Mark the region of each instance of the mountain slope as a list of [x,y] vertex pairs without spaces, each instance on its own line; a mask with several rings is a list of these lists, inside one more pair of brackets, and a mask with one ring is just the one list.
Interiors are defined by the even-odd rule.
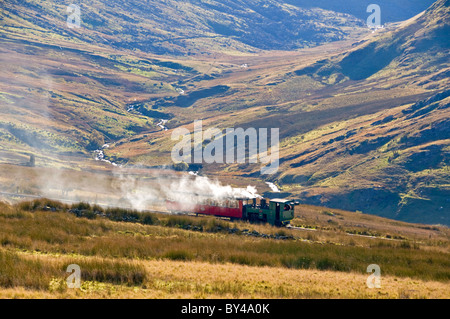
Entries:
[[[379,0],[375,3],[380,6],[381,12],[382,24],[389,22],[403,21],[410,18],[427,9],[434,1],[432,0],[398,0],[394,1],[384,0]],[[328,10],[346,13],[350,14],[361,19],[366,20],[370,13],[367,13],[367,7],[375,2],[371,0],[347,0],[344,2],[340,1],[320,0],[286,0],[286,2],[297,6],[306,8],[313,7],[318,7]]]
[[[227,95],[196,100],[185,112],[193,112],[185,123],[208,116],[207,126],[224,127],[279,127],[281,136],[280,169],[276,176],[260,177],[260,164],[222,165],[204,165],[203,172],[208,175],[215,175],[230,179],[238,176],[266,179],[280,186],[283,193],[266,194],[270,196],[291,196],[308,203],[360,211],[408,221],[449,224],[449,139],[449,81],[448,40],[444,35],[448,27],[448,1],[437,2],[424,13],[404,23],[395,30],[373,35],[344,53],[329,58],[316,52],[317,63],[308,64],[293,55],[282,61],[272,60],[273,66],[266,62],[260,70],[257,65],[237,80],[231,74],[221,80],[232,88]],[[136,161],[144,163],[170,157],[171,142],[169,134],[155,136],[157,143],[143,150],[146,139],[126,146],[139,151]],[[120,146],[110,151],[120,153],[126,149]],[[304,67],[291,70],[300,62]]]
[[[424,75],[437,65],[442,64],[445,68],[448,64],[448,51],[450,47],[450,41],[448,35],[450,31],[449,21],[450,17],[448,2],[444,1],[438,1],[427,10],[414,18],[403,23],[398,30],[368,41],[342,57],[338,57],[334,60],[318,62],[307,70],[298,70],[297,74],[311,72],[318,76],[326,76],[332,74],[337,74],[353,80],[361,80],[366,79],[383,70],[378,76],[382,77],[401,76],[413,76]],[[440,80],[446,80],[442,75]]]
[[[49,161],[61,154],[81,156],[90,156],[89,152],[107,142],[131,137],[143,132],[154,132],[160,119],[170,119],[175,116],[170,112],[141,102],[175,98],[188,87],[201,91],[202,87],[196,88],[198,83],[219,77],[222,72],[230,68],[229,62],[219,65],[213,59],[219,54],[248,55],[266,48],[289,49],[318,44],[347,37],[361,30],[362,23],[354,17],[318,9],[302,9],[274,1],[263,3],[259,1],[229,1],[225,3],[212,1],[149,1],[135,0],[130,2],[98,1],[94,0],[81,3],[81,29],[67,27],[67,2],[61,1],[28,0],[1,2],[0,7],[0,59],[3,66],[0,85],[0,105],[3,116],[0,120],[0,138],[4,158],[9,158],[8,151],[23,155],[43,151]],[[198,59],[177,58],[169,55],[206,56]],[[120,155],[121,162],[128,161]]]
[[197,0],[185,1],[149,1],[137,0],[122,2],[107,0],[94,0],[84,1],[80,5],[82,29],[68,29],[65,24],[67,17],[66,9],[67,3],[61,0],[54,1],[50,4],[42,0],[28,0],[17,3],[2,3],[2,13],[5,30],[25,34],[31,30],[44,38],[53,33],[59,36],[75,38],[84,42],[102,44],[115,47],[164,54],[201,54],[219,52],[254,52],[260,49],[275,49],[288,50],[311,46],[342,39],[360,31],[364,26],[363,22],[350,15],[338,13],[317,8],[304,9],[275,0],[263,1],[251,0],[201,1]]
[[[345,121],[339,120],[311,131],[286,139],[284,143],[284,154],[290,154],[282,159],[282,173],[277,180],[280,185],[286,185],[284,189],[300,195],[307,202],[349,209],[355,209],[403,220],[450,224],[450,201],[449,169],[450,163],[450,98],[448,75],[450,71],[449,50],[449,1],[440,0],[433,4],[427,11],[402,25],[399,29],[368,41],[350,52],[296,71],[297,76],[308,77],[326,83],[333,79],[340,79],[341,94],[350,99],[349,88],[359,89],[358,96],[365,110],[369,109],[373,99],[380,101],[379,112],[362,114],[360,110],[348,108],[359,113],[348,114]],[[425,95],[403,99],[402,95],[417,89],[434,92],[428,99]],[[377,96],[370,97],[361,90],[369,90]],[[340,104],[336,95],[331,101]],[[328,120],[334,119],[329,112]]]

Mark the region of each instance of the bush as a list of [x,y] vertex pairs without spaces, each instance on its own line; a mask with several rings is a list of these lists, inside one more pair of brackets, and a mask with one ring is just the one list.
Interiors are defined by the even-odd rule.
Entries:
[[288,268],[301,269],[306,269],[310,268],[313,262],[314,261],[310,258],[301,256],[303,257],[293,258],[286,258],[282,260],[283,267],[284,266]]
[[351,267],[344,262],[340,260],[335,259],[331,259],[327,257],[320,259],[316,262],[316,268],[320,270],[325,270],[344,271],[350,271]]
[[246,255],[233,255],[229,257],[230,262],[233,263],[243,265],[253,265],[252,260]]
[[332,212],[326,211],[322,211],[322,214],[329,216],[334,216],[336,215]]
[[187,216],[171,215],[167,218],[166,226],[173,227],[178,227],[182,228],[185,226],[190,225],[192,224],[192,220]]
[[107,218],[108,218],[114,221],[118,221],[135,222],[139,220],[139,214],[137,211],[120,208],[108,208],[105,212]]
[[225,231],[229,229],[229,223],[226,222],[222,220],[212,217],[213,218],[208,218],[208,220],[204,228],[205,231],[210,232],[216,232]]
[[140,285],[145,281],[146,275],[145,268],[141,265],[132,262],[112,261],[99,259],[97,260],[93,260],[75,260],[70,263],[78,264],[81,269],[81,277],[83,281],[90,281],[109,282],[115,284],[125,284],[131,286],[136,285]]
[[97,216],[97,214],[93,211],[89,211],[91,210],[87,211],[86,211],[82,213],[82,217],[84,217],[93,220],[91,219],[95,219]]
[[144,214],[140,216],[140,221],[142,224],[149,225],[154,225],[158,223],[158,218],[152,214]]
[[97,213],[103,213],[104,211],[104,210],[101,206],[97,205],[94,205],[92,208],[93,211]]
[[91,208],[90,204],[83,202],[79,202],[81,203],[73,204],[71,205],[71,209],[76,210],[74,209],[81,210],[91,210]]
[[178,250],[174,250],[166,253],[163,257],[168,259],[175,260],[188,261],[194,259],[194,257],[191,253],[187,251]]
[[67,205],[64,204],[60,202],[45,198],[40,198],[32,201],[22,202],[17,204],[16,206],[19,210],[28,211],[47,210],[49,209],[53,211],[59,211],[67,209]]

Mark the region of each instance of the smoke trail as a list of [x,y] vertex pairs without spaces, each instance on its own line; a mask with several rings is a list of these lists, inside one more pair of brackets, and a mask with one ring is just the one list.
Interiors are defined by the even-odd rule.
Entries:
[[[135,176],[125,175],[119,174],[117,180],[112,181],[113,189],[117,189],[120,191],[121,199],[126,201],[126,205],[128,205],[137,210],[145,210],[154,207],[159,204],[164,200],[160,191],[157,184],[155,185],[149,185],[140,178]],[[119,201],[117,204],[120,206],[122,203]]]
[[204,202],[207,198],[219,202],[229,199],[246,198],[254,198],[261,197],[254,186],[248,186],[245,188],[234,188],[229,185],[222,185],[220,181],[216,180],[212,180],[205,176],[198,176],[186,175],[174,178],[167,178],[167,176],[158,176],[153,183],[149,184],[144,182],[137,177],[120,175],[117,182],[123,197],[133,209],[141,210],[150,209],[157,206],[165,206],[165,201],[169,200],[178,202],[183,205],[185,209],[193,208],[196,204]]
[[224,186],[217,180],[211,180],[207,177],[203,176],[194,176],[193,178],[189,176],[183,176],[183,177],[170,183],[170,185],[162,185],[162,189],[166,197],[171,197],[177,194],[177,193],[194,195],[199,197],[203,197],[207,196],[217,200],[227,198],[254,198],[259,196],[255,187],[249,186],[246,188],[234,188],[229,185]]
[[185,210],[191,210],[196,204],[203,203],[207,200],[212,200],[218,203],[222,203],[226,200],[230,199],[247,198],[251,198],[262,197],[257,194],[257,189],[252,186],[248,186],[245,188],[234,188],[229,185],[223,185],[217,180],[212,180],[204,176],[183,176],[183,177],[168,184],[163,184],[161,188],[163,194],[166,199],[180,203]]

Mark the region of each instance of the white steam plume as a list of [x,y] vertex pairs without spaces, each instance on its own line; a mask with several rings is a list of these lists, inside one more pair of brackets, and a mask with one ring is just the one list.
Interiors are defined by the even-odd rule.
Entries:
[[210,199],[219,202],[229,199],[246,198],[256,198],[261,197],[254,186],[248,186],[245,188],[234,188],[229,185],[223,185],[217,180],[212,180],[204,176],[197,176],[187,175],[168,178],[167,176],[159,176],[150,183],[144,181],[137,177],[128,175],[119,175],[116,183],[122,194],[122,196],[133,209],[142,210],[165,206],[166,200],[176,201],[183,205],[187,209],[191,208],[196,204],[204,202],[205,199]]

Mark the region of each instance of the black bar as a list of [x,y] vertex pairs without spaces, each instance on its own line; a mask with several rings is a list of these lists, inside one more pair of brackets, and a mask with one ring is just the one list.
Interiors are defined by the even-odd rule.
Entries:
[[393,316],[393,311],[399,311],[403,317],[409,313],[413,314],[420,310],[427,309],[432,309],[435,314],[441,306],[445,311],[448,307],[448,300],[338,300],[334,299],[328,300],[319,300],[315,299],[309,300],[251,299],[218,300],[214,299],[188,300],[183,299],[167,300],[124,300],[0,300],[0,306],[3,313],[8,313],[10,309],[16,318],[28,313],[34,317],[36,314],[55,315],[59,317],[69,314],[74,316],[106,318],[110,316],[114,318],[127,318],[138,315],[144,318],[161,318],[165,319],[180,318],[275,318],[305,318],[310,315],[312,319],[326,317],[334,318],[340,315],[352,318],[378,315],[382,318]]

